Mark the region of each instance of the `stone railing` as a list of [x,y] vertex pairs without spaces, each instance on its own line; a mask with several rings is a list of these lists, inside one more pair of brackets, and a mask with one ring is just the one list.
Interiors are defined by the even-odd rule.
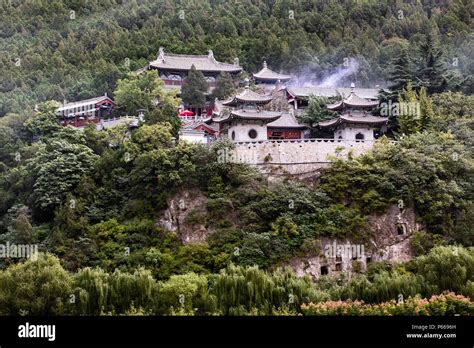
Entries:
[[306,138],[304,139],[291,139],[269,140],[254,141],[242,142],[236,142],[233,144],[240,145],[266,144],[285,143],[343,143],[341,144],[348,143],[367,143],[371,144],[376,140],[349,140],[329,138]]

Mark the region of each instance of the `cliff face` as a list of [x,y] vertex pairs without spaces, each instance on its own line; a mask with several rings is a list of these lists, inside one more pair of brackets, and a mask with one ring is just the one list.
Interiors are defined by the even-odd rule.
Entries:
[[194,243],[205,243],[208,235],[213,232],[212,227],[206,227],[205,222],[206,208],[207,198],[200,190],[189,190],[180,192],[168,200],[168,208],[161,213],[157,221],[157,225],[167,230],[177,234],[180,238],[183,244]]
[[[335,240],[327,238],[319,238],[316,242],[317,248],[314,252],[285,261],[280,265],[292,267],[298,275],[302,276],[306,274],[317,280],[323,274],[344,274],[350,278],[354,272],[361,272],[367,268],[367,264],[373,261],[387,261],[391,263],[405,262],[413,258],[410,242],[414,232],[421,228],[416,222],[414,210],[410,208],[401,209],[396,205],[391,205],[384,214],[368,216],[368,227],[372,232],[373,238],[362,244],[348,239],[342,240]],[[180,192],[168,200],[168,208],[161,213],[157,221],[158,225],[179,236],[183,244],[206,243],[208,236],[216,231],[212,225],[206,223],[208,213],[206,209],[208,199],[200,190],[189,190]],[[240,224],[236,216],[228,217],[236,225]]]
[[[363,271],[367,268],[367,264],[374,261],[387,261],[391,263],[398,263],[411,260],[414,256],[410,246],[410,242],[414,232],[420,229],[420,225],[416,223],[414,210],[410,207],[400,211],[397,205],[391,205],[384,214],[369,216],[368,221],[369,228],[373,231],[374,238],[367,243],[359,244],[350,240],[334,240],[326,238],[320,238],[318,251],[312,254],[294,258],[283,264],[291,267],[299,276],[308,275],[314,279],[318,279],[323,274],[338,274],[345,273],[346,276],[351,277],[353,273]],[[342,252],[338,254],[338,248]]]

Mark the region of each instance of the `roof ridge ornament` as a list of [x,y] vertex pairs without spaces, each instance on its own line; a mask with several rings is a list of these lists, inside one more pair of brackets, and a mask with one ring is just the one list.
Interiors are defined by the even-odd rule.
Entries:
[[239,58],[237,57],[235,58],[234,59],[234,64],[233,62],[234,66],[239,67]]
[[164,49],[165,48],[161,47],[160,46],[157,59],[161,61],[164,61],[165,57],[164,56],[165,54]]
[[264,59],[263,64],[263,68],[266,69],[267,67],[267,63]]
[[245,78],[244,82],[245,80],[245,89],[248,90],[249,88],[249,78]]
[[210,49],[208,51],[208,59],[209,59],[214,62],[216,61],[214,57],[213,51],[214,50]]
[[350,86],[351,89],[351,93],[354,93],[355,88],[355,84],[353,81]]

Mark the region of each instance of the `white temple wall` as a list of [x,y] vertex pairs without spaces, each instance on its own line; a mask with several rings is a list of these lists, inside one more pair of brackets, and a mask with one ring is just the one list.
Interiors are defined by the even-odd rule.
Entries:
[[335,139],[339,139],[341,136],[341,139],[346,140],[356,140],[356,136],[359,132],[360,133],[364,136],[364,140],[366,140],[370,141],[374,140],[374,133],[373,128],[367,127],[352,127],[342,126],[335,131],[334,135]]
[[352,150],[353,155],[357,156],[369,150],[373,145],[374,141],[366,141],[323,139],[300,139],[298,140],[275,140],[247,143],[235,143],[235,154],[236,158],[244,158],[248,164],[252,164],[261,165],[265,164],[286,165],[303,165],[307,167],[313,164],[321,168],[321,164],[330,162],[327,156],[333,156],[346,157],[348,152]]
[[[234,124],[229,128],[228,133],[229,139],[235,142],[263,141],[267,139],[267,125],[260,125],[253,123],[248,124],[244,124],[238,123],[240,124]],[[249,137],[249,131],[253,129],[257,132],[257,137],[253,139]],[[232,139],[232,134],[233,130],[235,133],[235,139]]]

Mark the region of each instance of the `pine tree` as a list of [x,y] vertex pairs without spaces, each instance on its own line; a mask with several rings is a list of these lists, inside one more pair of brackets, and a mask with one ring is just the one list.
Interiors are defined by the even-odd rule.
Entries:
[[15,237],[17,243],[22,244],[28,244],[32,243],[33,239],[33,228],[30,223],[29,220],[28,216],[25,214],[21,214],[16,218],[15,223]]
[[193,64],[182,86],[181,93],[181,97],[183,102],[186,107],[195,108],[200,108],[204,106],[206,101],[205,93],[207,92],[208,86],[203,74],[199,70],[198,72]]
[[408,83],[407,87],[400,94],[398,99],[399,101],[397,105],[398,107],[396,114],[398,118],[401,133],[406,134],[406,135],[414,133],[420,130],[420,122],[419,107],[419,103],[416,91],[413,88],[411,83]]
[[412,78],[412,70],[411,65],[412,63],[408,54],[407,49],[403,48],[400,52],[391,62],[392,68],[391,73],[389,79],[392,83],[389,87],[390,92],[386,96],[387,99],[396,99],[399,93],[404,89],[405,89],[410,82]]
[[417,73],[421,86],[426,87],[428,93],[430,94],[443,92],[447,87],[448,83],[447,78],[447,68],[443,60],[443,56],[441,51],[434,41],[432,37],[428,36],[426,43],[421,46],[421,53],[422,55],[421,66]]
[[434,116],[434,112],[432,103],[430,98],[427,94],[426,90],[423,86],[419,92],[420,114],[420,130],[427,130],[431,125],[432,120]]
[[217,98],[221,100],[230,97],[235,90],[235,87],[234,82],[230,74],[223,72],[224,73],[220,73],[218,77],[217,77],[215,89],[213,90],[212,95],[213,99]]

